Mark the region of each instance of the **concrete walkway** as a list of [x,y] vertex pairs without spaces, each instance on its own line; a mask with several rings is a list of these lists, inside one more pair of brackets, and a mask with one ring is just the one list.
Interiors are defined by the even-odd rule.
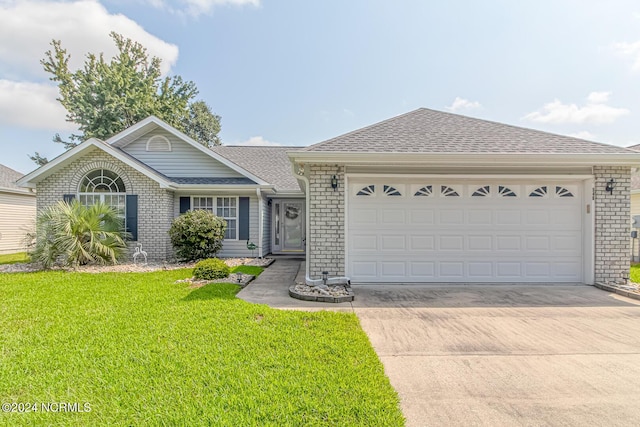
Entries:
[[305,265],[304,261],[300,259],[282,258],[276,258],[275,262],[268,267],[261,275],[238,293],[237,297],[248,302],[259,304],[265,304],[277,309],[303,310],[312,311],[322,310],[353,311],[350,303],[332,304],[298,300],[290,297],[288,293],[289,287],[297,281],[304,281],[305,271]]
[[584,285],[354,285],[354,303],[331,304],[304,302],[288,297],[288,288],[300,271],[301,261],[278,260],[254,282],[237,295],[242,299],[283,309],[316,310],[322,309],[355,312],[381,361],[393,387],[398,391],[408,426],[468,426],[595,425],[637,426],[640,422],[640,302]]

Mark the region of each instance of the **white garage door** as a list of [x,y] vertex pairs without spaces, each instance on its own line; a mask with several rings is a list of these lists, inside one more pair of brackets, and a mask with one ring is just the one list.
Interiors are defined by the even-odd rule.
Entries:
[[578,182],[550,181],[520,183],[505,181],[472,182],[457,180],[424,180],[420,182],[354,178],[349,183],[347,215],[347,274],[355,283],[382,282],[581,282],[583,267],[582,185]]

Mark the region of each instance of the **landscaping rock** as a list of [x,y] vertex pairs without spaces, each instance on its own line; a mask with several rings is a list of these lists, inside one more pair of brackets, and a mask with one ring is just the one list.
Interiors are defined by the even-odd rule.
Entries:
[[324,285],[310,286],[303,283],[297,283],[289,288],[289,295],[294,298],[308,301],[329,302],[336,303],[353,301],[355,295],[348,284],[331,285],[331,286]]

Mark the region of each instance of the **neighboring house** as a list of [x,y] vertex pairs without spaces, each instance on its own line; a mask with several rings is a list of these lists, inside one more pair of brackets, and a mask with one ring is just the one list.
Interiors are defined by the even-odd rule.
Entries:
[[16,185],[16,181],[24,175],[1,164],[0,165],[0,254],[21,252],[26,250],[27,240],[27,233],[34,233],[35,227],[36,203],[36,196],[34,192]]
[[[632,173],[631,182],[631,216],[640,215],[640,172],[636,171]],[[640,144],[627,147],[628,149],[640,152]]]
[[[630,201],[631,231],[635,230],[640,232],[640,224],[636,224],[635,229],[633,223],[633,218],[640,215],[640,172],[636,169],[632,171],[631,182]],[[634,239],[632,237],[632,246],[631,257],[632,261],[636,262],[640,261],[640,240]],[[640,152],[640,143],[632,146],[627,147],[628,149]]]
[[[19,184],[37,188],[39,209],[60,200],[78,198],[83,204],[104,199],[121,210],[135,242],[141,243],[153,261],[174,257],[167,233],[172,220],[187,209],[207,209],[226,219],[229,225],[221,256],[248,256],[247,240],[259,245],[258,256],[279,253],[307,254],[307,277],[317,280],[325,270],[331,276],[349,276],[354,283],[477,282],[500,282],[589,283],[622,279],[628,272],[629,239],[628,235],[630,170],[640,163],[640,153],[618,147],[426,109],[419,109],[309,147],[204,147],[153,116],[103,142],[95,139],[88,140],[21,179]],[[610,193],[606,188],[612,178],[616,185]]]

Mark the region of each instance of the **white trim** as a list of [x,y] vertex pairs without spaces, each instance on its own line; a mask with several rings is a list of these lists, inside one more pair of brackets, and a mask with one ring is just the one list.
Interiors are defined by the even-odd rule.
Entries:
[[[119,142],[124,138],[150,125],[154,125],[177,137],[203,153],[209,156],[235,171],[261,185],[268,185],[268,183],[255,175],[201,144],[196,141],[182,132],[176,129],[160,119],[154,116],[150,116],[133,125],[108,139],[105,143],[118,147],[125,147],[134,141]],[[145,134],[150,131],[149,129]]]
[[256,189],[271,190],[273,186],[267,186],[248,184],[235,185],[229,184],[224,185],[208,184],[175,184],[171,187],[177,191],[182,192],[190,191],[188,192],[209,191],[245,191],[249,194],[254,194]]
[[[264,203],[261,192],[260,188],[256,188],[256,195],[258,199],[258,252],[259,258],[263,258],[263,233],[264,211]],[[250,220],[250,214],[249,217]],[[249,234],[250,237],[250,231]]]
[[0,193],[8,193],[21,195],[30,196],[36,197],[36,193],[34,192],[30,189],[20,189],[4,187],[0,187]]
[[640,164],[640,153],[616,153],[612,154],[574,153],[551,154],[523,153],[406,153],[380,152],[367,152],[291,151],[286,153],[292,161],[300,163],[363,165],[407,165],[411,164],[424,166],[425,162],[431,166],[438,165],[472,166],[476,167],[533,165],[538,166],[580,166],[607,165],[636,166]]
[[[595,207],[595,203],[593,199],[593,191],[595,184],[595,180],[593,177],[584,181],[583,182],[583,244],[583,279],[584,283],[592,285],[595,280],[595,220],[596,216]],[[588,208],[589,213],[586,212]]]
[[395,178],[430,179],[470,179],[468,180],[489,179],[528,180],[541,178],[555,180],[569,180],[573,181],[589,179],[593,178],[593,175],[583,174],[578,175],[562,174],[533,174],[519,175],[511,173],[507,174],[419,174],[387,174],[365,173],[347,173],[348,176],[356,178]]
[[348,219],[349,205],[348,201],[349,199],[349,180],[350,176],[344,171],[344,198],[343,202],[344,208],[343,210],[344,214],[344,240],[343,244],[344,262],[343,270],[346,277],[349,277],[350,272],[346,270],[348,270],[348,238],[349,234],[348,230],[349,218]]

